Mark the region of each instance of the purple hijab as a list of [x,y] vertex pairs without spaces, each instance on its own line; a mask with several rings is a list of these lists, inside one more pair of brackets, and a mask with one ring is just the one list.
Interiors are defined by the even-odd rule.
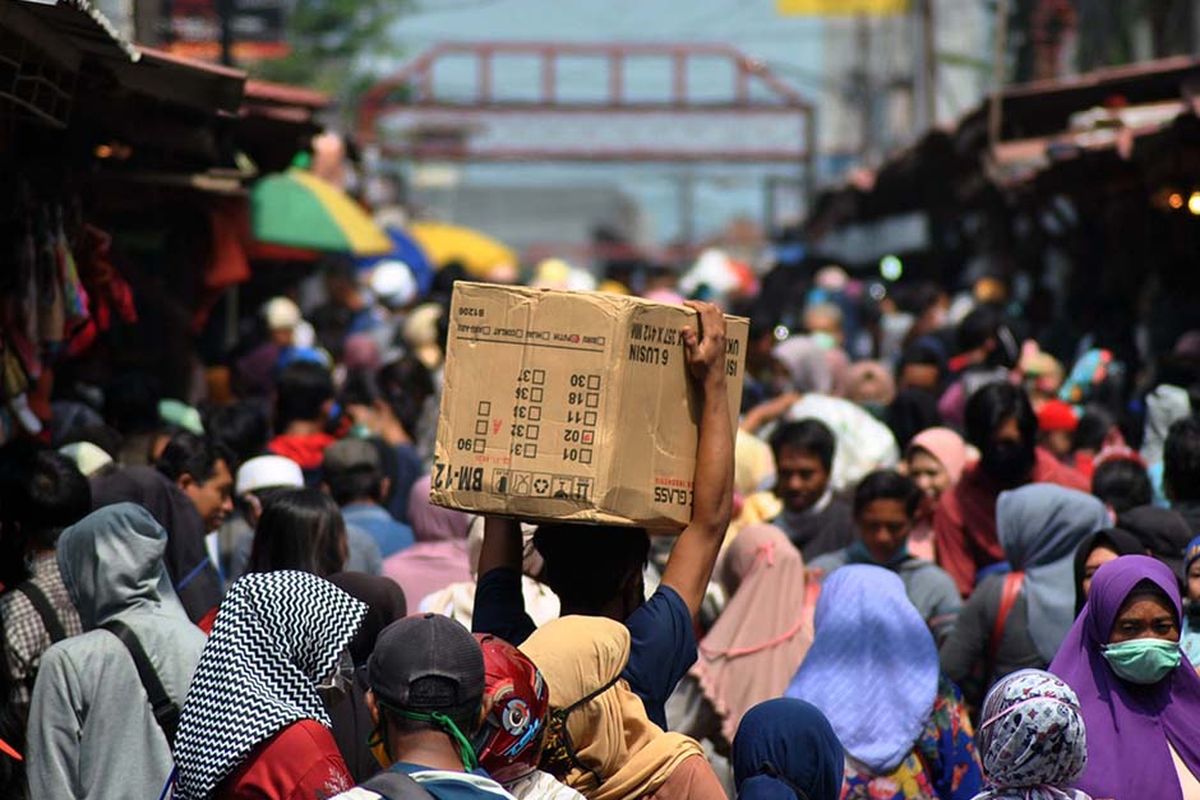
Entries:
[[1200,776],[1200,678],[1186,659],[1171,674],[1154,686],[1140,687],[1121,680],[1111,671],[1101,652],[1122,604],[1140,582],[1147,579],[1170,598],[1179,621],[1182,605],[1176,579],[1170,569],[1152,557],[1131,554],[1105,564],[1095,573],[1086,604],[1049,668],[1077,693],[1087,730],[1088,764],[1076,786],[1093,796],[1123,800],[1182,800],[1182,793],[1168,747],[1168,740],[1193,775]]

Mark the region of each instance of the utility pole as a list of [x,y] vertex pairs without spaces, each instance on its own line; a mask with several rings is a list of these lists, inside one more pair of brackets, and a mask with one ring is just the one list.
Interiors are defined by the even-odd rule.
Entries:
[[219,23],[220,47],[220,63],[227,66],[234,66],[234,38],[233,23],[235,0],[216,0],[216,5]]
[[858,52],[856,83],[857,94],[860,105],[860,159],[864,164],[872,158],[874,150],[873,109],[873,100],[870,51],[871,47],[871,30],[869,17],[864,13],[855,18],[856,43]]
[[934,0],[919,0],[919,9],[921,20],[923,82],[924,118],[926,128],[931,129],[937,124],[938,78],[936,44],[936,33]]

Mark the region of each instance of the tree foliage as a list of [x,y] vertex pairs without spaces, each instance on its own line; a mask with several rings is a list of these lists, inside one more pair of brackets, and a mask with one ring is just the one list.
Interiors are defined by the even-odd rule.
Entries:
[[377,59],[397,56],[399,52],[390,34],[393,24],[412,7],[412,0],[295,0],[288,12],[286,28],[291,54],[283,59],[263,63],[252,69],[256,75],[264,78],[338,93],[343,101],[348,100],[346,92],[355,93],[368,83],[366,79],[372,71],[370,65]]

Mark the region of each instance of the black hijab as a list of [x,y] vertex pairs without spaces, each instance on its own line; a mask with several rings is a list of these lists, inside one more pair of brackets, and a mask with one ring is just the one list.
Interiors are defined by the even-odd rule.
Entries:
[[912,388],[901,389],[885,411],[884,420],[893,433],[902,453],[906,450],[913,437],[922,431],[943,424],[937,406],[937,397],[924,389]]
[[1120,528],[1132,533],[1153,556],[1171,568],[1182,588],[1184,582],[1183,557],[1189,543],[1194,535],[1184,518],[1177,511],[1151,506],[1141,506],[1119,514],[1117,523]]
[[1074,566],[1076,593],[1076,616],[1082,610],[1087,600],[1083,587],[1087,560],[1094,550],[1103,547],[1116,552],[1118,556],[1133,555],[1146,555],[1147,547],[1132,533],[1116,528],[1111,528],[1098,531],[1082,540],[1076,552]]
[[368,689],[365,664],[374,648],[379,633],[392,622],[405,616],[407,609],[406,598],[400,586],[389,578],[354,572],[341,572],[328,577],[327,580],[358,600],[367,604],[368,610],[348,648],[356,666],[355,677],[347,697],[341,703],[327,704],[334,738],[355,782],[362,783],[378,773],[381,769],[368,744],[374,725],[365,701],[365,694]]
[[356,666],[364,666],[374,648],[378,635],[387,625],[407,615],[406,598],[400,586],[390,578],[355,572],[340,572],[328,577],[329,581],[353,597],[368,605],[368,611],[355,635],[348,647]]

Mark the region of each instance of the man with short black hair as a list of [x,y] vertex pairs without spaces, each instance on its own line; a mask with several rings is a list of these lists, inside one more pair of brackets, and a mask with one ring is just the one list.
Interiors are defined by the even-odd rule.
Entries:
[[783,510],[773,523],[782,529],[807,561],[848,546],[853,540],[853,522],[849,504],[834,495],[830,484],[837,441],[832,431],[821,421],[811,418],[782,424],[769,439],[776,465],[775,493],[783,503]]
[[372,537],[384,559],[411,546],[415,542],[411,528],[395,520],[382,504],[390,489],[390,479],[384,476],[382,459],[378,448],[373,442],[361,439],[345,439],[330,446],[325,452],[323,464],[324,481],[329,492],[341,508],[347,526],[357,528]]
[[437,800],[469,800],[473,798],[512,800],[512,796],[478,767],[471,739],[479,726],[486,675],[483,654],[475,638],[457,622],[439,615],[426,614],[393,621],[379,636],[367,667],[367,705],[376,726],[377,740],[392,765],[387,771],[338,796],[334,800],[377,800],[387,798],[431,796]]
[[907,543],[922,495],[911,479],[893,470],[879,470],[866,475],[856,488],[853,506],[854,519],[859,538],[848,547],[816,559],[807,565],[816,574],[824,576],[847,564],[865,564],[881,566],[897,573],[903,581],[908,597],[926,621],[939,645],[952,631],[963,604],[951,577],[934,563],[909,555]]
[[158,470],[177,485],[193,503],[204,522],[206,534],[216,531],[232,510],[233,471],[236,466],[230,453],[225,447],[201,436],[187,432],[180,432],[171,437],[156,464]]
[[91,508],[91,489],[86,479],[68,458],[53,451],[43,450],[19,455],[7,465],[15,474],[0,503],[4,504],[5,535],[19,537],[29,568],[29,575],[0,597],[0,617],[3,621],[6,662],[3,666],[16,689],[12,701],[14,710],[24,718],[42,655],[53,643],[83,632],[79,616],[63,582],[56,558],[57,539],[62,530],[87,515]]
[[306,484],[311,487],[319,486],[321,478],[320,470],[325,449],[335,442],[335,438],[326,432],[326,425],[333,406],[335,391],[332,376],[326,366],[310,361],[297,361],[284,368],[277,381],[274,426],[276,434],[267,447],[272,453],[289,458],[298,463],[304,472]]

